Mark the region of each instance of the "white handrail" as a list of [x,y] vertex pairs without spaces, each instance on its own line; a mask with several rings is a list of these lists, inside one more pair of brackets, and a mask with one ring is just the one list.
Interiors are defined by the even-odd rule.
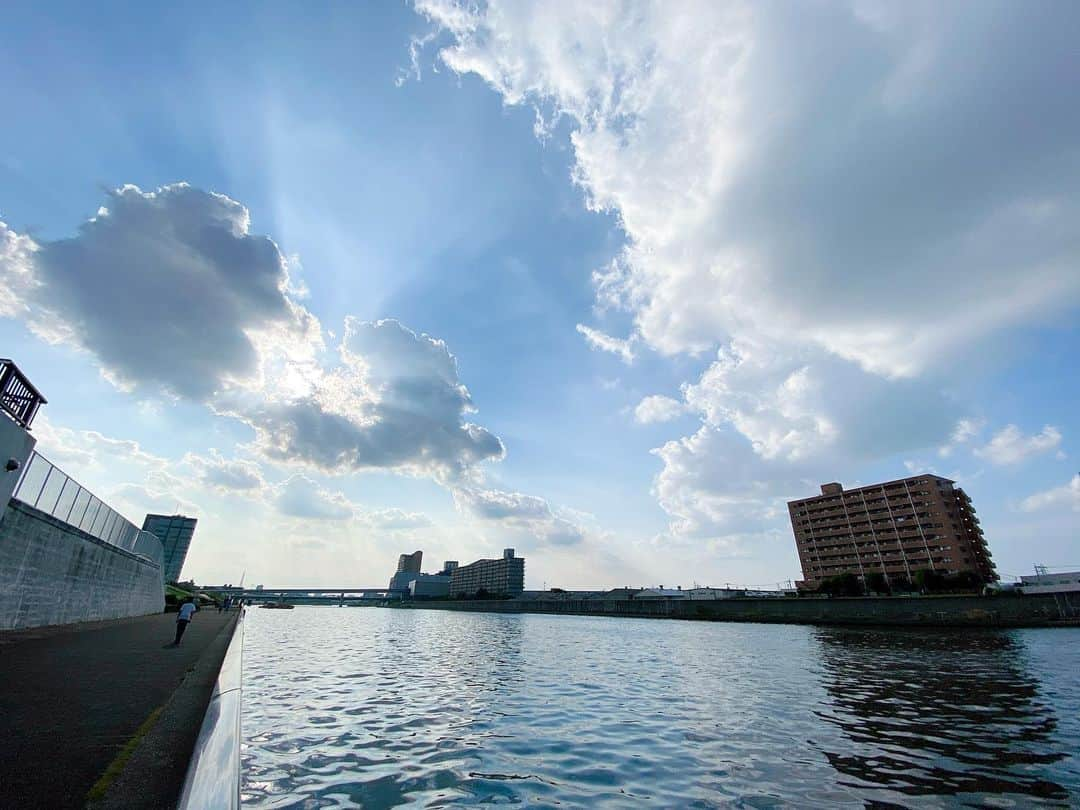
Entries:
[[240,810],[240,772],[243,642],[245,609],[241,606],[239,619],[222,664],[193,752],[178,805],[178,810]]

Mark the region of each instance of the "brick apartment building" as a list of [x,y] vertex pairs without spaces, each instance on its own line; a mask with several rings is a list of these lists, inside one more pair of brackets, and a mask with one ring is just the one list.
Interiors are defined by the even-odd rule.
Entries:
[[949,479],[927,474],[846,491],[839,483],[822,484],[820,495],[787,503],[804,578],[801,588],[816,588],[824,579],[850,572],[863,579],[875,572],[883,573],[889,583],[910,581],[915,572],[926,569],[945,575],[971,571],[986,583],[999,578],[969,496]]

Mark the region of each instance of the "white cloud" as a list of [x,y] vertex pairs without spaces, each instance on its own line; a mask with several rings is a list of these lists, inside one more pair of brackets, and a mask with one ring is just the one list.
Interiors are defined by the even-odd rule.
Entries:
[[[44,339],[92,353],[106,378],[122,390],[187,398],[249,424],[256,432],[255,449],[266,458],[338,472],[382,468],[449,481],[481,461],[502,459],[504,449],[498,437],[465,418],[475,410],[470,394],[458,377],[456,361],[442,341],[413,332],[391,319],[368,324],[348,317],[337,363],[325,361],[321,324],[299,302],[305,291],[289,274],[298,261],[286,259],[271,238],[251,234],[248,209],[225,196],[177,184],[146,193],[130,185],[109,193],[106,205],[71,238],[37,242],[0,224],[0,316],[21,317]],[[220,486],[257,485],[255,468],[213,459],[193,462],[201,476],[219,479]]]
[[423,513],[411,512],[395,508],[375,510],[362,513],[359,518],[363,523],[377,530],[390,531],[430,528],[433,524],[430,518]]
[[577,324],[576,330],[585,337],[587,343],[593,349],[618,355],[626,364],[632,363],[635,358],[633,347],[634,339],[622,339],[614,337],[595,329],[582,324]]
[[[703,428],[656,450],[664,465],[654,488],[677,533],[744,535],[775,507],[776,498],[810,470],[833,479],[850,464],[945,445],[959,408],[943,396],[933,376],[992,333],[1048,319],[1080,303],[1080,245],[1071,226],[1080,211],[1080,190],[1072,151],[1080,135],[1080,113],[1059,103],[1060,65],[1068,63],[1071,7],[1034,19],[1017,7],[860,4],[638,3],[461,4],[447,0],[420,0],[416,7],[444,33],[439,59],[457,73],[479,75],[509,104],[534,104],[545,126],[560,118],[570,124],[574,178],[592,209],[616,212],[628,240],[620,257],[594,274],[598,306],[629,311],[635,330],[622,340],[577,327],[595,347],[627,355],[638,342],[663,354],[718,352],[716,361],[683,389],[687,408],[702,415]],[[733,453],[750,478],[722,474]]]
[[1076,474],[1067,484],[1038,493],[1032,495],[1024,499],[1021,503],[1021,509],[1026,512],[1040,511],[1057,507],[1066,507],[1075,512],[1080,512],[1080,474]]
[[356,512],[356,508],[342,493],[328,491],[313,480],[303,475],[293,475],[275,489],[275,505],[278,511],[289,516],[307,519],[330,520],[350,520]]
[[59,467],[75,471],[92,465],[99,460],[89,446],[86,436],[70,429],[53,424],[46,414],[42,413],[36,418],[33,432],[37,442],[35,450]]
[[37,440],[36,450],[50,461],[68,472],[94,468],[96,472],[109,468],[122,467],[126,470],[156,476],[158,480],[181,481],[168,470],[173,466],[167,458],[146,451],[137,441],[106,436],[95,430],[78,430],[56,425],[44,413],[35,420],[34,433]]
[[105,206],[71,238],[35,243],[31,252],[24,245],[12,258],[10,248],[0,254],[0,276],[33,330],[49,342],[70,344],[93,353],[107,376],[123,388],[170,392],[197,400],[256,377],[260,370],[260,346],[274,343],[283,351],[318,343],[318,322],[289,298],[288,266],[273,240],[250,233],[248,210],[229,198],[177,184],[146,193],[131,185],[110,192]]
[[968,444],[981,433],[986,424],[984,419],[965,418],[958,420],[948,442],[939,448],[938,453],[942,458],[949,457],[957,447]]
[[261,392],[257,401],[242,397],[219,400],[215,407],[248,423],[256,432],[255,448],[268,459],[284,462],[299,462],[331,472],[381,468],[434,477],[444,481],[454,480],[468,468],[482,461],[502,459],[504,448],[497,436],[465,419],[475,410],[469,391],[458,378],[456,361],[442,341],[409,330],[396,321],[363,322],[348,317],[339,351],[341,364],[327,372],[312,369],[294,390]]
[[654,481],[653,492],[661,506],[671,518],[670,535],[676,539],[693,539],[726,538],[732,540],[732,546],[766,533],[786,516],[784,493],[789,497],[800,497],[809,489],[810,471],[804,466],[782,461],[769,461],[756,454],[747,440],[730,429],[703,426],[690,436],[668,442],[653,451],[663,462],[663,468]]
[[820,481],[834,480],[856,465],[913,448],[935,447],[949,434],[954,408],[940,393],[915,381],[886,380],[811,347],[788,355],[775,346],[734,343],[720,350],[697,384],[684,385],[685,410],[698,414],[703,424],[694,434],[668,442],[653,452],[664,464],[652,487],[660,505],[671,516],[670,537],[727,540],[726,551],[734,551],[740,544],[772,538],[772,532],[786,523],[785,499],[812,495]]
[[222,492],[232,492],[252,494],[260,494],[266,485],[261,468],[254,462],[236,459],[225,459],[216,449],[211,449],[206,457],[188,453],[182,460],[193,469],[197,480],[201,483]]
[[563,546],[578,544],[585,540],[586,531],[575,519],[577,515],[557,513],[545,499],[523,493],[473,487],[458,487],[452,491],[459,510],[487,521],[495,522],[505,527],[522,531],[547,544]]
[[137,526],[142,526],[141,517],[147,513],[170,514],[181,514],[197,517],[201,511],[198,505],[167,489],[157,488],[153,484],[145,485],[126,482],[112,489],[110,497],[105,499],[108,505],[125,515]]
[[688,412],[685,405],[677,400],[661,395],[651,395],[642,399],[634,409],[635,421],[641,424],[648,424],[671,421]]
[[1046,425],[1040,433],[1026,436],[1016,424],[1009,424],[994,435],[988,444],[974,450],[975,455],[984,458],[997,465],[1007,465],[1020,463],[1026,459],[1055,449],[1061,444],[1062,436],[1057,427]]
[[1072,8],[1034,18],[1013,6],[940,7],[928,4],[751,4],[738,2],[636,3],[461,4],[450,0],[420,0],[416,8],[450,36],[439,56],[454,71],[479,75],[511,104],[534,103],[545,117],[571,121],[575,177],[593,208],[616,211],[629,239],[623,257],[598,275],[602,304],[620,303],[633,313],[639,337],[661,352],[703,351],[730,336],[813,344],[883,376],[910,376],[998,328],[1037,320],[1080,301],[1080,277],[1073,271],[1080,251],[1069,227],[1080,207],[1072,149],[1080,131],[1080,117],[1054,94],[1073,45],[1061,32],[1075,22]]

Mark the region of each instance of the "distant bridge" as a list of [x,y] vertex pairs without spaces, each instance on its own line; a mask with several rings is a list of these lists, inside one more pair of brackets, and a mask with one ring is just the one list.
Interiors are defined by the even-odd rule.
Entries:
[[376,602],[388,598],[390,594],[386,587],[358,587],[312,588],[298,587],[276,588],[267,587],[255,588],[244,588],[236,586],[200,586],[200,590],[219,593],[233,598],[256,603],[284,601],[295,604],[344,604],[364,602]]

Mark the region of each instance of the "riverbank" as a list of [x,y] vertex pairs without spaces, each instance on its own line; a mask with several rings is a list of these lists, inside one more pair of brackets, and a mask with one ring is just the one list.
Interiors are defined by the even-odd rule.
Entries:
[[423,601],[391,603],[395,607],[427,609],[508,613],[532,613],[741,622],[829,625],[968,627],[1029,627],[1074,626],[1080,624],[1080,596],[1079,592],[1053,595],[937,596],[833,598],[810,597],[790,598],[738,598],[711,600],[667,599],[576,599],[572,598],[546,599],[470,600]]
[[[91,790],[117,761],[96,792],[108,807],[169,807],[174,806],[237,615],[205,611],[196,614],[179,648],[168,646],[173,636],[176,614],[161,614],[114,621],[0,634],[0,731],[6,743],[0,749],[0,806],[27,808],[84,808]],[[129,786],[124,797],[114,794],[119,785]]]

